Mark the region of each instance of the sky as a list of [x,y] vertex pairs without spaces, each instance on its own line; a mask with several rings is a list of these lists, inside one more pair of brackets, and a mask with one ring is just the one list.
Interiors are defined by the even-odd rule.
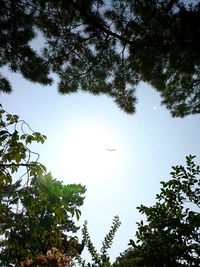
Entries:
[[[101,244],[111,225],[114,216],[118,215],[122,223],[115,237],[113,245],[109,253],[112,260],[127,248],[129,239],[134,239],[136,228],[136,222],[144,218],[135,208],[141,204],[152,205],[155,201],[155,194],[159,193],[160,181],[170,179],[171,165],[185,164],[185,156],[191,154],[197,156],[196,162],[200,163],[199,139],[200,133],[200,115],[189,116],[182,119],[178,118],[172,118],[168,110],[160,104],[161,99],[158,93],[147,84],[140,83],[137,89],[138,104],[136,114],[128,115],[118,108],[111,98],[104,96],[95,96],[81,92],[74,94],[62,96],[58,94],[56,84],[44,87],[40,85],[31,83],[25,80],[19,74],[11,74],[5,68],[2,73],[9,78],[13,86],[13,93],[9,95],[4,94],[0,95],[2,105],[10,114],[16,114],[29,123],[32,129],[47,135],[47,140],[44,145],[35,145],[32,149],[40,154],[40,162],[45,165],[55,178],[62,180],[64,184],[73,183],[81,183],[87,187],[84,204],[81,209],[82,213],[81,219],[78,224],[82,225],[84,220],[88,220],[88,227],[91,239],[98,250],[100,250]],[[88,253],[84,252],[82,256],[88,259]]]

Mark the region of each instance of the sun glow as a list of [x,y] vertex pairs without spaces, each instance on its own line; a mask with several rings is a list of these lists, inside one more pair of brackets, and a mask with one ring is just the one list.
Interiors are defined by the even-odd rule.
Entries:
[[119,142],[116,138],[116,134],[110,130],[93,124],[94,125],[86,125],[78,127],[67,139],[67,142],[63,149],[64,149],[66,170],[68,175],[75,178],[80,182],[89,182],[93,181],[102,180],[111,175],[117,165],[119,161]]

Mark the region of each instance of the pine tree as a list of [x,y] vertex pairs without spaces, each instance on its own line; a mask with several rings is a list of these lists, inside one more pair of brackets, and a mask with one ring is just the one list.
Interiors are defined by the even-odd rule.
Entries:
[[[109,96],[124,110],[129,113],[134,113],[136,104],[135,89],[140,81],[144,81],[152,85],[161,94],[162,102],[171,112],[173,116],[183,116],[200,112],[200,3],[186,5],[182,0],[151,0],[147,1],[137,0],[132,1],[124,0],[113,0],[109,1],[97,0],[71,0],[59,1],[27,0],[11,1],[1,0],[0,39],[0,49],[1,67],[7,65],[11,71],[20,72],[26,79],[44,84],[51,84],[52,80],[49,76],[50,71],[55,72],[59,78],[58,90],[62,94],[83,90],[96,94],[105,94]],[[36,36],[39,31],[45,39],[39,54],[31,48],[30,43]],[[8,80],[0,75],[0,90],[10,93],[11,87]]]

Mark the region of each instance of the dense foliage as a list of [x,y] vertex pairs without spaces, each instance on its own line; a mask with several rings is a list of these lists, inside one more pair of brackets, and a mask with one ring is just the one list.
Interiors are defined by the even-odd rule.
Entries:
[[25,127],[31,128],[16,115],[11,115],[5,112],[1,106],[0,113],[0,214],[0,266],[38,266],[39,262],[43,266],[68,266],[71,257],[81,253],[83,245],[79,244],[77,238],[70,236],[70,232],[74,233],[79,229],[75,224],[74,214],[78,220],[80,216],[79,208],[83,203],[84,198],[83,195],[86,190],[84,186],[72,184],[70,185],[64,185],[52,177],[51,174],[45,174],[46,168],[38,162],[38,157],[37,153],[32,153],[28,145],[35,141],[43,143],[47,137],[37,132],[32,132],[29,134],[25,131]]
[[175,166],[171,173],[172,179],[166,182],[162,182],[161,192],[156,197],[156,201],[155,205],[148,207],[142,205],[138,208],[141,213],[146,215],[146,224],[142,220],[138,225],[138,229],[136,233],[136,242],[130,239],[130,248],[119,257],[114,265],[116,267],[145,267],[171,267],[175,266],[180,267],[200,266],[200,167],[194,163],[194,157],[191,156],[186,157],[187,163],[187,167],[179,166]]
[[[0,67],[7,66],[12,71],[21,73],[26,79],[43,84],[51,84],[52,80],[49,75],[51,71],[55,72],[59,78],[58,91],[63,94],[82,90],[97,94],[102,93],[112,97],[119,107],[129,113],[134,112],[136,103],[135,90],[140,81],[148,82],[159,91],[162,97],[162,102],[171,112],[173,116],[183,116],[200,112],[200,5],[199,1],[188,6],[182,0],[151,0],[147,1],[137,0],[132,1],[126,0],[112,0],[108,1],[100,0],[67,0],[63,1],[49,0],[21,0],[17,1],[7,0],[0,0]],[[0,91],[11,92],[11,86],[8,80],[0,75]],[[36,42],[41,43],[41,50],[38,52],[31,48],[31,42],[36,37],[38,32],[42,34]]]

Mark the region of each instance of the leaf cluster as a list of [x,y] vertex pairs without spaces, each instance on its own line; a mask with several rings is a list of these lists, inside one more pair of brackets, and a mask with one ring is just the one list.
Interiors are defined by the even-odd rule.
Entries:
[[[29,149],[27,145],[33,142],[41,143],[43,144],[47,137],[37,132],[33,132],[28,124],[24,121],[19,119],[18,115],[12,115],[8,113],[0,106],[0,175],[2,183],[12,183],[12,176],[16,173],[20,171],[21,173],[23,168],[24,170],[22,176],[27,174],[29,179],[33,178],[35,175],[39,175],[43,174],[46,170],[45,166],[39,163],[38,164],[39,154],[33,152]],[[25,133],[24,130],[25,127],[29,129],[30,133]],[[18,178],[19,181],[21,178]]]

